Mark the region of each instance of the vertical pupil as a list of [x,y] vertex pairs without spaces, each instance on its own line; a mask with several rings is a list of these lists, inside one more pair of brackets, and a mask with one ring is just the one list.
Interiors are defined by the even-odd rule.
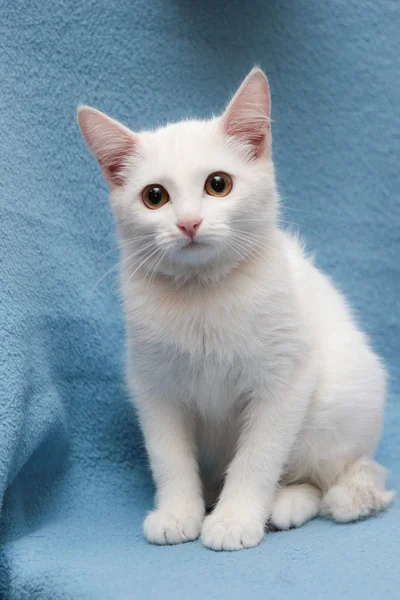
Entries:
[[148,197],[151,203],[155,205],[159,204],[162,200],[163,196],[163,193],[162,188],[158,187],[154,187],[150,189],[148,193]]
[[214,175],[216,176],[213,176],[210,183],[212,188],[215,192],[220,193],[224,191],[226,183],[223,177],[219,175]]

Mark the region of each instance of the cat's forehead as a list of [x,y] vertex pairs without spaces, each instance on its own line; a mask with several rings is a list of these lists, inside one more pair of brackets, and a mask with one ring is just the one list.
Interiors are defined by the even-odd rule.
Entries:
[[186,120],[175,123],[171,123],[165,126],[161,127],[154,131],[150,132],[148,138],[150,142],[157,144],[161,146],[165,145],[169,145],[174,142],[184,146],[191,144],[195,140],[201,143],[209,143],[210,137],[215,135],[217,130],[217,119],[204,121],[198,120]]
[[208,121],[185,121],[168,125],[153,132],[146,132],[140,137],[145,160],[149,159],[154,166],[164,167],[168,169],[183,168],[190,169],[203,166],[206,168],[222,161],[226,164],[232,158],[228,146],[224,140],[219,128],[218,119]]

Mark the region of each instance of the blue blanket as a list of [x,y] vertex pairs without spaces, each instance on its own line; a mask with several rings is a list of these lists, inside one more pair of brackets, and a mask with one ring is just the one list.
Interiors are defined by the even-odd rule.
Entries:
[[104,182],[80,135],[74,116],[77,103],[92,104],[138,129],[187,116],[205,116],[222,109],[227,98],[256,61],[269,73],[273,97],[274,147],[287,227],[299,228],[320,265],[332,275],[351,300],[360,321],[389,365],[392,378],[385,430],[378,457],[391,471],[391,485],[400,489],[400,421],[399,384],[400,294],[399,45],[400,7],[397,0],[339,0],[325,3],[318,0],[203,1],[177,0],[89,0],[85,3],[44,0],[1,2],[0,47],[0,496],[1,507],[0,597],[9,600],[206,598],[365,599],[398,597],[400,578],[398,559],[399,502],[385,514],[361,523],[342,526],[318,519],[298,530],[269,534],[258,548],[238,553],[214,553],[195,543],[172,547],[152,547],[143,540],[141,526],[145,511],[151,508],[153,491],[140,434],[123,382],[123,322],[115,268],[118,261],[115,233]]

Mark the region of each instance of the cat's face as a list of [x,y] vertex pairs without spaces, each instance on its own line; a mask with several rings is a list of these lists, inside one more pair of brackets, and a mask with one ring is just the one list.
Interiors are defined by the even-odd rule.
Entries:
[[180,122],[153,132],[134,133],[97,111],[84,107],[79,110],[79,122],[86,141],[98,159],[104,175],[110,186],[112,203],[117,217],[127,256],[131,255],[131,269],[154,270],[178,276],[186,276],[203,268],[221,270],[257,253],[267,240],[268,228],[274,224],[276,217],[276,198],[273,169],[270,151],[270,104],[267,80],[261,71],[254,69],[246,79],[222,116],[206,122],[196,121]]

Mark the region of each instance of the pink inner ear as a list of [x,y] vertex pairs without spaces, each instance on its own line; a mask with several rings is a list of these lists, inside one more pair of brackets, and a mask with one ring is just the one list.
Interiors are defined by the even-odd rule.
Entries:
[[250,158],[257,158],[264,154],[269,148],[271,139],[270,132],[270,99],[268,82],[262,71],[256,68],[248,76],[244,81],[228,106],[223,116],[223,126],[224,132],[228,135],[246,143],[250,150]]
[[269,125],[257,122],[241,121],[243,122],[237,122],[232,124],[226,123],[225,130],[228,135],[239,138],[251,146],[251,158],[257,159],[265,152],[267,144],[267,139],[269,132]]
[[127,142],[120,146],[118,150],[116,150],[100,159],[99,157],[99,162],[103,170],[105,178],[116,186],[120,186],[124,184],[123,169],[126,165],[128,157],[133,154],[134,148],[135,146],[133,140],[127,140]]
[[118,122],[97,110],[89,107],[82,107],[78,112],[78,118],[82,133],[89,147],[96,157],[100,165],[106,180],[112,186],[120,186],[124,184],[123,170],[126,165],[128,158],[133,155],[136,145],[135,135],[128,129]]

